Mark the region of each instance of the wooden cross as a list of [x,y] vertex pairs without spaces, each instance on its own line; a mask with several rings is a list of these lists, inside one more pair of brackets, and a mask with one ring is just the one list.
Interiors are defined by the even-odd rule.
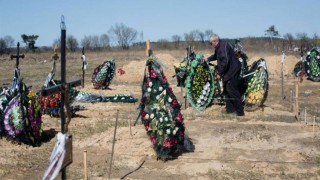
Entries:
[[[69,124],[71,120],[71,116],[69,100],[69,89],[72,87],[80,86],[81,84],[81,80],[77,80],[69,82],[66,82],[66,52],[65,54],[66,48],[66,29],[64,19],[62,15],[61,22],[61,84],[59,84],[55,86],[44,89],[41,91],[42,96],[47,96],[56,93],[61,92],[60,114],[61,120],[61,133],[65,134],[68,130],[68,124]],[[64,162],[63,163],[61,171],[61,177],[62,179],[66,179],[66,172],[65,167],[71,164],[72,163],[72,145],[68,144],[71,150],[66,149],[66,157]],[[66,109],[68,117],[67,123],[65,119],[64,106]],[[68,157],[71,157],[69,159],[68,161]]]

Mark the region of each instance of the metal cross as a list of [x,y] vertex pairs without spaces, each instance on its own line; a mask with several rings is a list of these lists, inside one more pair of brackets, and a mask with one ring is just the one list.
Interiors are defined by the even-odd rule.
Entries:
[[[68,130],[68,124],[69,124],[71,120],[71,116],[69,98],[69,89],[72,87],[80,86],[81,84],[81,80],[77,80],[68,82],[66,82],[66,52],[65,54],[66,48],[66,28],[64,20],[64,18],[62,15],[61,22],[61,74],[61,84],[59,84],[55,86],[47,88],[42,90],[42,96],[47,96],[56,93],[61,92],[60,116],[61,118],[61,133],[65,134]],[[61,175],[62,179],[66,179],[66,174],[65,167],[70,164],[72,163],[72,158],[69,162],[65,163],[63,163],[63,167],[61,170]],[[68,117],[68,121],[66,123],[65,119],[64,106],[66,109]],[[71,157],[72,157],[72,145],[71,146],[71,152],[69,152]]]
[[19,52],[20,43],[18,41],[17,46],[17,55],[11,55],[11,60],[15,58],[16,58],[16,68],[20,67],[19,66],[19,58],[23,58],[22,59],[25,57],[24,54],[20,55]]

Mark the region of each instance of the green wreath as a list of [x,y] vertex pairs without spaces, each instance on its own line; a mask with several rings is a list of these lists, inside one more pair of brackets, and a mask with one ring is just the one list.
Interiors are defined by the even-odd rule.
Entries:
[[316,50],[318,49],[314,48],[308,52],[306,58],[305,65],[306,73],[309,79],[313,81],[320,81],[320,53]]
[[193,107],[200,111],[202,111],[211,103],[214,92],[214,77],[212,72],[207,62],[203,60],[203,55],[202,53],[198,53],[196,57],[191,63],[190,71],[187,77],[186,82],[186,92],[187,98],[189,102],[192,106]]

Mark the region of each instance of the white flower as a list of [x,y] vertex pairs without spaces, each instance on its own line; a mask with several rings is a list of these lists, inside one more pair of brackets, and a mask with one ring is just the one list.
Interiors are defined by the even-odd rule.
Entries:
[[317,59],[320,59],[320,56],[317,56]]
[[202,95],[200,95],[200,99],[204,99],[204,96]]
[[172,102],[172,100],[169,96],[168,101],[168,102]]
[[198,98],[197,103],[201,103],[201,99],[199,99]]
[[169,120],[168,117],[165,117],[165,121],[167,122]]
[[150,119],[153,119],[154,118],[154,114],[153,113],[150,115]]
[[202,94],[206,94],[206,87],[205,90],[202,90]]
[[173,135],[177,134],[176,133],[176,130],[173,130]]
[[152,91],[156,93],[158,91],[156,89],[152,89],[154,90]]
[[156,97],[157,101],[160,97],[158,94]]
[[175,130],[178,131],[179,129],[179,127],[176,127]]
[[206,102],[208,98],[206,97],[204,99]]
[[166,90],[164,90],[164,95],[166,95]]
[[149,114],[146,114],[145,117],[145,119],[149,119]]
[[307,55],[310,55],[310,50],[308,53],[307,51]]
[[168,134],[170,134],[171,133],[170,129],[167,129],[166,132]]
[[147,91],[150,92],[153,90],[150,88],[148,88]]
[[163,89],[160,85],[159,90],[160,91],[164,90]]
[[152,82],[150,81],[149,83],[149,87],[152,87]]
[[162,117],[158,119],[160,120],[158,121],[163,122],[163,118]]

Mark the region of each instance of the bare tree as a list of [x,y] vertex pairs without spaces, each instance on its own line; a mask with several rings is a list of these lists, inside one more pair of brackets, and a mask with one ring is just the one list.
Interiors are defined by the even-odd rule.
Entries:
[[73,35],[69,35],[66,39],[66,46],[71,52],[75,52],[79,45],[77,40]]
[[180,43],[181,43],[181,37],[178,35],[173,35],[172,38],[172,40],[174,44],[175,48],[178,48]]
[[108,35],[106,34],[102,34],[100,37],[100,41],[101,47],[105,49],[106,48],[110,47],[110,39]]
[[59,49],[61,44],[61,39],[59,38],[57,38],[53,41],[52,48],[55,48],[57,46]]
[[14,39],[10,36],[8,35],[3,38],[5,40],[7,47],[13,47],[14,45]]
[[300,43],[300,47],[301,46],[303,50],[307,50],[309,47],[309,39],[306,33],[297,33],[296,36]]
[[284,39],[286,40],[288,44],[288,48],[291,49],[293,48],[293,44],[294,36],[290,33],[285,33],[287,34],[283,35]]
[[186,33],[185,32],[184,37],[185,42],[189,44],[189,43],[193,43],[195,40],[194,34],[192,33]]
[[320,46],[320,39],[317,33],[314,33],[313,37],[312,38],[312,45],[315,46]]
[[84,36],[84,37],[81,41],[81,46],[85,48],[86,49],[92,49],[91,39],[90,36]]
[[117,24],[113,26],[109,29],[109,33],[112,38],[114,39],[118,46],[119,46],[123,49],[129,49],[130,44],[132,44],[136,38],[138,33],[137,32],[136,30],[121,23],[122,24]]
[[4,38],[0,38],[0,55],[4,54],[6,51],[7,47],[6,40],[5,42]]
[[205,33],[205,39],[208,40],[209,40],[209,39],[213,33],[214,32],[210,29],[206,30],[205,29],[204,35]]
[[101,46],[99,39],[99,36],[95,35],[94,35],[92,36],[91,37],[92,47],[94,50],[98,50],[102,47]]

